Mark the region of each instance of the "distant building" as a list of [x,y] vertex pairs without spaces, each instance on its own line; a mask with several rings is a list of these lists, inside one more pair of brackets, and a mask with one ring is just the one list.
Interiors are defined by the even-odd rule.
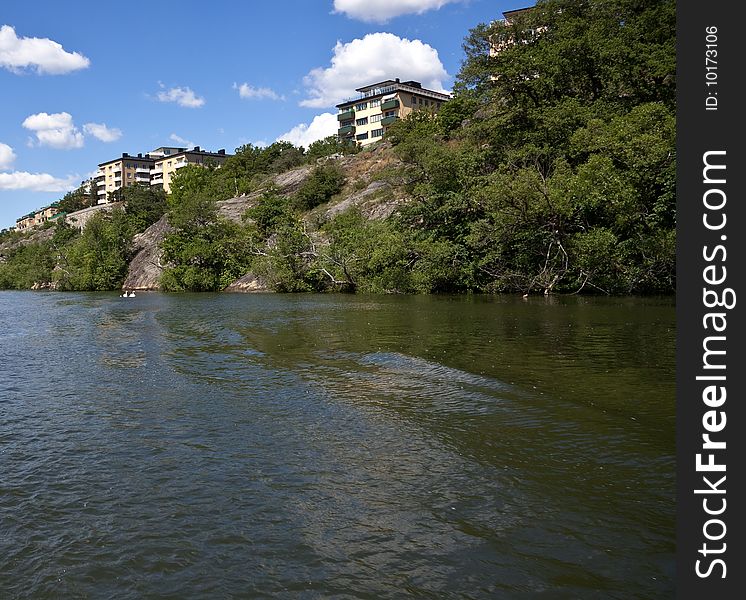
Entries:
[[[514,40],[513,36],[506,32],[503,35],[490,41],[489,55],[493,57],[513,44]],[[521,8],[502,12],[504,18],[502,22],[506,27],[510,27],[514,24],[515,20],[535,9],[535,6]],[[540,33],[546,29],[544,26],[530,32],[536,34]]]
[[149,185],[151,171],[155,162],[148,154],[132,156],[124,152],[120,157],[99,164],[95,179],[97,188],[97,204],[106,204],[110,194],[122,188],[138,184]]
[[188,164],[197,164],[201,165],[212,163],[220,167],[228,156],[223,149],[215,153],[204,151],[199,146],[191,150],[181,147],[160,147],[148,153],[133,155],[124,152],[120,157],[99,164],[95,178],[97,204],[104,204],[109,202],[109,195],[122,188],[134,185],[159,185],[169,193],[172,174],[179,168]]
[[354,142],[362,146],[368,145],[381,139],[387,126],[416,110],[428,110],[436,113],[443,103],[450,99],[451,95],[423,88],[420,82],[412,81],[401,82],[398,78],[373,84],[356,89],[360,96],[338,104],[339,113],[337,117],[339,122],[338,137],[342,140]]
[[[175,152],[166,152],[160,158],[156,158],[151,173],[150,186],[161,186],[166,192],[170,192],[170,186],[173,175],[179,169],[188,165],[198,165],[202,166],[213,165],[218,167],[222,165],[228,157],[233,156],[226,154],[225,150],[221,149],[216,152],[203,151],[198,145],[193,150],[179,149]],[[150,153],[151,157],[164,148],[162,148]],[[168,148],[164,150],[174,150]]]
[[61,212],[56,204],[53,204],[28,214],[16,220],[15,231],[23,231],[43,224],[56,219],[66,214]]

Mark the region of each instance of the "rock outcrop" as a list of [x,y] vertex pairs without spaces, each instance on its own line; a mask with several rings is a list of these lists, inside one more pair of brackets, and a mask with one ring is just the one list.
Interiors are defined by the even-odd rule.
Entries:
[[[407,199],[398,189],[379,175],[384,169],[395,168],[401,164],[389,150],[389,146],[383,145],[376,149],[351,156],[335,156],[325,160],[334,160],[347,175],[347,185],[337,199],[330,204],[322,206],[307,215],[306,219],[327,220],[353,207],[358,208],[368,219],[386,219]],[[173,229],[164,217],[143,232],[135,237],[134,242],[137,253],[131,263],[122,289],[131,290],[160,290],[160,277],[164,269],[160,244]],[[246,210],[255,205],[267,189],[272,188],[284,196],[292,196],[308,178],[314,166],[308,165],[285,172],[267,179],[260,189],[253,193],[217,202],[218,215],[240,223]],[[224,291],[250,293],[271,291],[263,280],[253,273],[248,273],[226,287]]]
[[72,226],[82,230],[91,218],[102,211],[107,212],[112,211],[116,208],[123,208],[125,203],[119,202],[115,202],[108,204],[96,205],[73,212],[65,216],[66,223]]
[[173,229],[168,222],[165,215],[142,233],[135,236],[133,242],[137,252],[129,267],[128,273],[121,288],[131,290],[160,290],[160,279],[164,269],[162,262],[163,252],[160,247],[161,243]]
[[255,293],[272,291],[264,280],[252,273],[248,273],[232,283],[223,290],[225,292]]

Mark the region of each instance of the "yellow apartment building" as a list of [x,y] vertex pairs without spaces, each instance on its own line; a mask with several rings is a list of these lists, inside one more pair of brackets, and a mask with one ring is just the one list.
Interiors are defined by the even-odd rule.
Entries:
[[62,214],[57,206],[53,204],[28,214],[16,220],[15,230],[21,231],[41,225],[60,216]]
[[[177,171],[181,168],[188,165],[198,165],[202,166],[213,165],[218,167],[222,165],[229,156],[223,148],[215,152],[203,151],[198,145],[192,150],[180,149],[176,152],[169,153],[165,154],[159,158],[155,159],[153,168],[151,172],[150,181],[151,186],[161,186],[167,193],[170,192],[170,187],[172,178]],[[159,151],[154,151],[151,156]]]
[[[493,57],[514,43],[512,37],[508,36],[504,36],[499,39],[494,39],[490,40],[489,55]],[[502,22],[505,26],[511,26],[514,24],[514,20],[524,15],[535,8],[535,6],[528,7],[506,11],[502,13],[504,18]],[[540,27],[531,31],[533,34],[539,34],[546,30],[546,27]]]
[[171,179],[176,170],[188,164],[213,164],[220,166],[228,156],[223,148],[216,153],[204,151],[199,146],[191,150],[181,147],[160,147],[148,153],[133,155],[124,152],[120,157],[98,164],[98,170],[94,179],[96,190],[97,204],[107,204],[111,194],[122,188],[138,184],[147,185],[161,185],[166,192],[170,191]]
[[438,111],[443,103],[450,99],[451,95],[423,88],[420,82],[414,81],[401,82],[398,78],[373,84],[356,89],[361,95],[356,98],[348,100],[337,105],[339,112],[337,116],[339,122],[338,137],[342,140],[354,142],[363,147],[381,139],[388,125],[416,110]]
[[109,195],[124,187],[140,184],[149,185],[151,171],[156,160],[149,155],[138,154],[132,156],[124,152],[121,157],[99,164],[97,173],[94,179],[97,189],[97,204],[105,204],[109,202]]

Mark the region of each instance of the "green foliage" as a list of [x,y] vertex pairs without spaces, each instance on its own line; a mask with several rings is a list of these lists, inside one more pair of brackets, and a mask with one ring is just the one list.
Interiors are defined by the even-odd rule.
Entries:
[[255,206],[247,210],[244,216],[244,220],[253,220],[260,236],[265,239],[282,226],[286,225],[293,222],[295,218],[292,208],[288,199],[278,193],[273,188],[264,192]]
[[122,199],[125,203],[125,210],[133,227],[136,232],[141,232],[160,219],[165,213],[168,207],[166,194],[163,190],[144,185],[137,185],[122,188]]
[[[99,213],[91,218],[80,236],[67,246],[59,257],[59,264],[56,276],[59,289],[68,290],[111,290],[120,288],[126,274],[131,254],[131,243],[134,232],[134,226],[122,209],[115,209],[111,214]],[[62,237],[68,235],[61,230],[57,232]]]
[[8,255],[5,262],[0,262],[0,289],[29,289],[36,285],[49,285],[52,280],[52,272],[55,265],[54,254],[49,243],[35,244],[21,245]]
[[295,195],[294,203],[300,210],[309,210],[319,205],[329,201],[333,196],[340,192],[345,182],[345,176],[341,169],[335,164],[330,162],[318,166],[314,168],[309,177],[303,184]]
[[164,252],[164,259],[169,265],[162,275],[161,284],[166,291],[219,291],[246,273],[252,259],[252,240],[248,229],[218,216],[215,201],[196,188],[180,196],[178,204],[172,203],[169,221],[176,231],[167,236],[161,246]]
[[[406,190],[411,200],[389,219],[372,221],[354,209],[324,222],[321,210],[313,214],[321,229],[314,232],[300,214],[329,201],[344,188],[345,177],[336,163],[318,159],[351,150],[333,137],[313,143],[306,152],[284,141],[265,147],[243,146],[219,168],[184,167],[174,176],[168,206],[169,221],[176,229],[162,244],[169,267],[161,280],[169,290],[218,290],[251,270],[277,291],[451,292],[672,293],[675,288],[675,3],[671,0],[544,0],[508,25],[499,21],[474,27],[464,41],[465,59],[454,88],[456,96],[435,114],[418,110],[388,127],[386,136],[403,165],[378,176]],[[122,278],[132,234],[157,219],[164,209],[164,200],[133,189],[126,212],[94,220],[80,238],[59,228],[49,243],[15,247],[0,266],[0,287],[24,287],[54,279],[70,289],[107,289]],[[216,201],[262,189],[273,174],[318,161],[306,182],[289,199],[270,187],[238,225],[217,217]],[[80,195],[67,199],[72,207]]]
[[305,156],[307,162],[314,162],[319,159],[337,154],[347,154],[354,153],[358,151],[357,145],[351,144],[340,140],[337,135],[332,135],[317,141],[310,144]]
[[56,204],[61,212],[69,213],[77,211],[92,205],[93,203],[90,194],[85,191],[84,186],[81,186],[73,191],[66,193]]
[[219,291],[246,273],[251,262],[251,240],[239,225],[224,219],[218,220],[192,230],[180,230],[168,236],[163,243],[164,259],[170,266],[165,270],[161,281],[163,288],[168,291]]

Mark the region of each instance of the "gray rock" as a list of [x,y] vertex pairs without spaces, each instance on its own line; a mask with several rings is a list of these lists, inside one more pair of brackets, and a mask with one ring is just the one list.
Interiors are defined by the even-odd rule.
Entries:
[[119,207],[123,208],[125,203],[119,202],[114,203],[97,205],[73,212],[65,216],[65,221],[70,225],[82,230],[93,216],[101,212],[109,212]]
[[252,273],[248,273],[232,283],[223,290],[224,292],[243,293],[250,293],[271,292],[265,281],[263,279]]
[[163,217],[143,232],[135,236],[133,243],[137,252],[130,264],[127,276],[121,289],[136,290],[160,290],[160,278],[164,269],[162,262],[163,252],[160,248],[160,244],[173,229],[167,221],[167,216]]

